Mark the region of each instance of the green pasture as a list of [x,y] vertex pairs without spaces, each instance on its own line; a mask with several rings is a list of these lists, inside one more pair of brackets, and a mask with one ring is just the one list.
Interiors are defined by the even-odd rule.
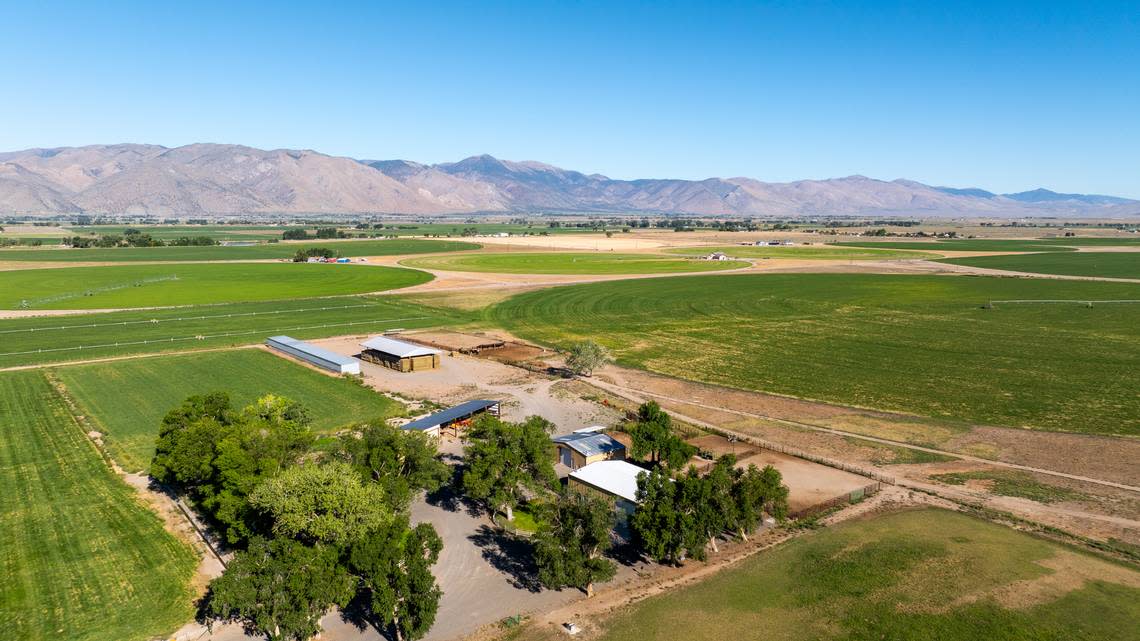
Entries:
[[462,312],[420,306],[392,296],[351,297],[234,304],[47,317],[0,320],[0,368],[132,355],[226,347],[262,343],[268,336],[284,334],[303,339],[352,334],[378,333],[399,328],[409,329],[436,326],[466,320]]
[[940,262],[984,268],[1048,274],[1124,278],[1140,279],[1140,252],[1093,252],[1051,252],[1035,254],[1026,254],[983,256],[944,259]]
[[528,274],[645,274],[711,271],[747,267],[748,263],[740,261],[705,261],[647,254],[577,253],[552,252],[548,253],[473,253],[450,256],[444,255],[409,259],[401,261],[402,265],[420,268],[457,271]]
[[398,415],[404,410],[398,403],[372,390],[343,379],[322,374],[276,354],[250,349],[147,358],[71,366],[58,369],[58,376],[105,437],[108,451],[126,470],[142,470],[149,465],[159,424],[165,413],[191,395],[220,391],[229,393],[235,407],[243,407],[266,394],[284,396],[300,402],[311,412],[314,430],[326,431],[360,421]]
[[0,621],[4,638],[25,641],[137,641],[168,636],[194,616],[189,583],[198,561],[195,552],[166,532],[158,517],[140,502],[134,491],[112,472],[41,371],[0,373],[0,514],[3,553],[0,557]]
[[[231,241],[280,239],[284,230],[300,226],[250,225],[98,225],[80,226],[74,225],[63,229],[71,231],[70,235],[90,236],[111,235],[123,235],[126,230],[133,229],[161,240],[170,240],[185,237],[209,237],[220,241],[227,240]],[[315,232],[315,226],[304,227],[311,233]]]
[[290,263],[281,264],[236,263],[230,264],[131,265],[0,271],[0,309],[86,309],[173,306],[255,301],[379,292],[423,283],[432,279],[428,273],[404,269],[354,264],[324,264]]
[[[374,233],[398,236],[430,236],[461,237],[465,230],[474,229],[476,234],[483,235],[505,233],[516,235],[527,235],[585,233],[601,233],[601,230],[569,227],[549,228],[546,221],[537,221],[532,225],[512,223],[451,223],[447,222],[435,223],[385,222],[382,229],[357,230],[346,227],[341,228],[347,233]],[[609,230],[619,229],[621,226],[607,226]]]
[[132,262],[139,261],[166,262],[259,260],[292,258],[300,249],[328,248],[346,257],[379,256],[442,252],[476,249],[481,246],[475,243],[426,239],[389,239],[385,240],[334,240],[272,243],[249,246],[152,247],[144,248],[91,248],[79,249],[62,247],[34,249],[0,249],[0,261],[39,262]]
[[[815,532],[759,554],[703,580],[624,607],[600,623],[600,641],[718,641],[722,639],[802,641],[980,641],[1125,641],[1137,639],[1136,624],[1140,616],[1140,572],[1006,527],[948,511],[927,509],[894,513],[846,523]],[[556,639],[563,635],[547,627],[529,626],[513,636],[519,640]]]
[[517,295],[488,309],[488,318],[525,338],[564,348],[579,340],[594,339],[610,348],[620,363],[674,376],[741,388],[977,423],[1103,434],[1140,434],[1140,398],[1133,383],[1140,368],[1140,305],[1001,305],[985,310],[986,301],[1017,299],[1140,299],[1140,285],[1100,282],[944,276],[837,274],[740,274],[615,281],[546,289]]
[[722,252],[733,258],[752,258],[830,260],[867,260],[918,259],[935,257],[935,254],[911,251],[883,249],[870,249],[847,247],[838,247],[834,245],[800,246],[771,246],[738,245],[734,246],[700,247],[686,247],[666,250],[669,254],[706,255],[712,252]]

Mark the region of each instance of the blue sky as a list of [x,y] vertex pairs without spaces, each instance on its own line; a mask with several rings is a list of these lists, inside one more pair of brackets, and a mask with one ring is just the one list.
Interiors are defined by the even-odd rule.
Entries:
[[1006,191],[1043,187],[1140,197],[1140,2],[930,3],[489,3],[281,3],[6,3],[0,10],[0,150],[116,142],[148,142],[172,146],[201,141],[309,149],[361,158],[402,158],[442,163],[482,152],[516,160],[531,159],[619,178],[745,176],[774,181],[859,175]]

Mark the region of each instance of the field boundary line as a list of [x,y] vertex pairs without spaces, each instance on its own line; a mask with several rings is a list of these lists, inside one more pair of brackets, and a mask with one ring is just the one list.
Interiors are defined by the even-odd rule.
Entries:
[[[838,436],[849,437],[934,454],[949,456],[963,460],[1010,469],[1044,474],[1066,479],[1096,484],[1136,493],[1140,493],[1140,487],[1122,483],[1018,464],[982,458],[970,455],[920,446],[898,441],[841,430],[824,426],[711,405],[695,401],[676,398],[643,390],[635,390],[614,384],[593,380],[586,382],[601,389],[624,396],[628,394],[637,394],[722,412],[784,424]],[[751,439],[755,437],[712,425],[713,429],[722,431],[744,439]],[[704,421],[690,421],[703,425],[711,425]]]

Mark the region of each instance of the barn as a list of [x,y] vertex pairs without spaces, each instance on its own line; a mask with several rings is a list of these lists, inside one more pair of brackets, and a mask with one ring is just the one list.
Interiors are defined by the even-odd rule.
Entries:
[[577,431],[571,434],[553,438],[558,452],[558,461],[572,470],[576,470],[596,462],[616,459],[620,460],[625,458],[626,449],[624,445],[611,437],[598,431]]
[[439,368],[442,352],[423,346],[382,336],[378,336],[361,343],[362,351],[360,356],[363,360],[381,365],[402,372],[411,372]]
[[482,414],[488,413],[498,417],[500,409],[499,402],[492,400],[472,400],[403,425],[400,429],[421,431],[431,436],[438,437],[444,430],[451,429],[451,434],[457,436],[459,429],[469,424],[470,420]]
[[614,499],[617,509],[623,514],[627,515],[632,513],[636,507],[637,482],[640,475],[649,473],[644,469],[623,460],[606,460],[593,463],[571,472],[566,480],[568,489],[586,492],[596,492]]
[[321,368],[340,374],[352,374],[357,375],[361,373],[359,360],[354,359],[288,336],[281,335],[268,338],[265,344],[270,348]]

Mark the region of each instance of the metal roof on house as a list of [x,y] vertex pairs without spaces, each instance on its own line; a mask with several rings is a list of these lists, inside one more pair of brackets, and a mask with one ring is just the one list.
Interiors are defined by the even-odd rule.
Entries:
[[612,495],[631,501],[636,501],[637,481],[638,477],[643,474],[648,474],[647,470],[622,460],[608,460],[588,464],[570,473],[570,477]]
[[317,346],[288,336],[281,335],[271,337],[267,339],[267,344],[273,347],[275,343],[281,346],[339,365],[352,365],[357,363],[356,359]]
[[378,336],[365,341],[360,344],[363,348],[394,355],[401,358],[441,354],[440,351],[415,344],[382,336]]
[[588,457],[600,454],[607,454],[611,452],[625,449],[624,445],[606,434],[594,433],[576,433],[554,438],[555,443],[563,444],[578,452],[584,456]]
[[442,411],[403,425],[400,429],[411,430],[427,430],[465,418],[479,412],[484,411],[498,404],[498,401],[490,400],[472,400]]

